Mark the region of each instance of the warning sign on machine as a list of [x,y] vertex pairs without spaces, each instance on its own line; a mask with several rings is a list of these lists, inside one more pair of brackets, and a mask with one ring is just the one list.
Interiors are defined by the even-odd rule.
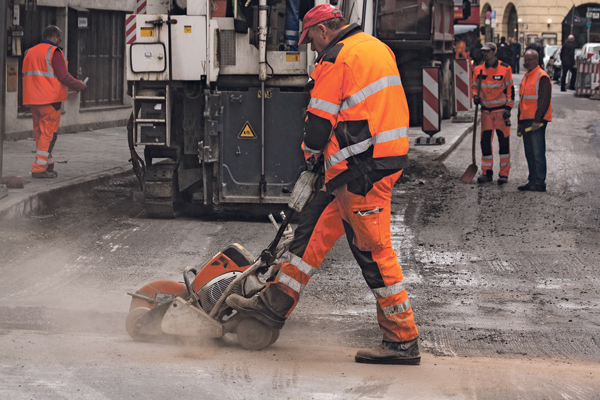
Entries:
[[243,139],[256,139],[256,135],[253,130],[249,122],[246,122],[243,127],[238,136],[238,138]]

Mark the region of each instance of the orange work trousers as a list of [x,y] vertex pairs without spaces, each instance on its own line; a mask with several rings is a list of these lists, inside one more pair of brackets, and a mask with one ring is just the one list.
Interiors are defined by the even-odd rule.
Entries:
[[488,111],[484,110],[481,113],[481,146],[482,152],[481,167],[484,175],[489,171],[493,171],[493,144],[494,130],[498,135],[500,166],[499,176],[508,178],[510,170],[510,127],[507,126],[503,117],[503,110]]
[[385,341],[402,342],[414,339],[418,334],[408,296],[403,284],[403,274],[392,246],[390,229],[391,211],[391,194],[394,184],[400,176],[402,170],[372,183],[365,195],[356,194],[349,191],[347,184],[337,189],[330,196],[323,190],[319,191],[307,205],[300,216],[300,221],[287,256],[288,260],[278,265],[279,271],[274,282],[269,284],[261,294],[262,301],[275,313],[282,317],[288,317],[299,301],[300,294],[338,239],[345,234],[351,250],[361,269],[363,277],[376,298],[378,322]]
[[52,150],[55,144],[57,137],[57,131],[60,123],[61,115],[61,109],[57,110],[51,105],[30,105],[33,119],[33,125],[35,134],[36,150],[35,158],[33,163],[31,171],[35,173],[40,173],[48,170],[53,170],[54,164],[52,156]]

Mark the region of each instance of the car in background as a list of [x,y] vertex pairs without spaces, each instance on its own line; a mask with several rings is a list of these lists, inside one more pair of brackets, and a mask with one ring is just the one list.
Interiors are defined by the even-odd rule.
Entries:
[[558,48],[559,51],[562,46],[556,45],[546,45],[544,48],[543,53],[544,51],[543,60],[543,65],[545,69],[547,67],[550,58]]
[[[560,56],[560,49],[557,49],[550,59],[546,70],[551,79],[557,82],[559,82],[561,78],[562,72],[562,62]],[[576,61],[580,57],[582,53],[582,48],[575,50],[574,57]],[[569,71],[566,82],[566,86],[570,85],[571,74]]]
[[550,57],[548,61],[545,65],[545,69],[551,80],[558,81],[561,75],[562,65],[560,55],[561,48],[557,48],[554,52]]
[[600,43],[587,43],[583,45],[582,50],[581,57],[585,60],[592,60],[592,62],[599,62],[600,60]]

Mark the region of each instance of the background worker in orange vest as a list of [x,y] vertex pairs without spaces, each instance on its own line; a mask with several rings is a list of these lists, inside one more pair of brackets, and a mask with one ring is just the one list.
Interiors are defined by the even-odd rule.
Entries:
[[60,123],[62,102],[67,101],[67,88],[80,92],[86,88],[86,84],[72,77],[68,72],[63,50],[59,45],[62,38],[62,31],[58,27],[51,25],[44,30],[42,42],[26,51],[23,63],[23,105],[30,105],[32,114],[36,145],[36,154],[32,167],[32,178],[54,178],[58,175],[54,170],[54,163],[52,157],[52,150],[57,140],[57,131]]
[[[474,67],[472,85],[473,100],[475,104],[481,104],[481,142],[482,158],[481,163],[482,175],[476,180],[480,183],[493,182],[493,138],[495,129],[498,136],[500,165],[498,184],[502,185],[508,182],[510,167],[510,118],[515,96],[512,74],[509,64],[499,61],[496,56],[496,44],[487,42],[481,49],[485,63]],[[477,95],[478,81],[480,74],[482,78],[480,95]]]
[[539,56],[535,50],[527,50],[524,56],[524,66],[527,71],[520,86],[519,94],[518,119],[518,135],[523,136],[525,153],[529,170],[528,183],[517,188],[521,191],[531,191],[546,192],[546,178],[545,135],[547,124],[551,121],[552,111],[552,88],[550,77],[539,66]]
[[325,163],[325,183],[304,208],[285,262],[279,264],[277,277],[259,295],[249,299],[233,295],[226,300],[230,306],[279,330],[298,302],[300,294],[338,239],[345,234],[352,252],[362,270],[362,274],[376,299],[378,321],[383,334],[382,344],[378,348],[357,351],[356,362],[419,365],[418,332],[403,281],[402,271],[391,243],[391,191],[403,168],[407,167],[409,113],[405,95],[394,55],[388,47],[375,38],[362,32],[358,24],[348,25],[340,10],[329,4],[319,4],[304,16],[301,44],[310,44],[312,50],[318,52],[315,68],[308,83],[311,95],[305,122],[303,148],[308,164],[313,165],[322,155]]

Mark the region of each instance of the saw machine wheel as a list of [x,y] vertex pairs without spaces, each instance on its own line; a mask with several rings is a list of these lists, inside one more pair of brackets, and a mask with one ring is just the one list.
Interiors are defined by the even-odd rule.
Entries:
[[247,318],[240,322],[237,328],[237,336],[240,343],[245,349],[252,350],[261,350],[270,345],[273,337],[273,330],[269,327],[253,318]]
[[272,337],[269,344],[270,345],[274,344],[278,339],[280,335],[281,330],[279,329],[273,329],[272,332]]
[[150,341],[153,337],[153,335],[145,334],[141,332],[143,328],[141,320],[146,313],[150,311],[150,309],[146,307],[138,307],[130,311],[126,319],[126,329],[128,333],[134,340],[143,342]]

